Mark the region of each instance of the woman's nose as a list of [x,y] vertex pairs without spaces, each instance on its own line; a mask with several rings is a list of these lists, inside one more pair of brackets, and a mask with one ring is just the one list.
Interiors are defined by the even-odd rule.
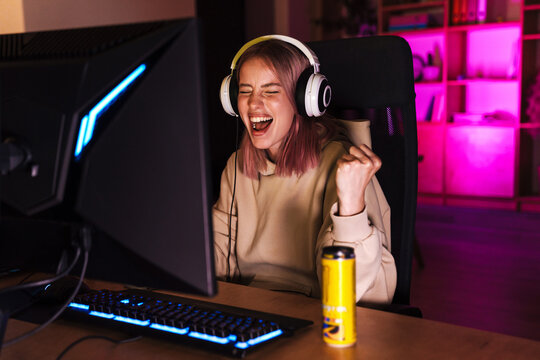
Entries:
[[248,104],[251,108],[252,107],[258,106],[262,104],[262,101],[261,96],[253,92],[254,93],[251,93],[248,99]]

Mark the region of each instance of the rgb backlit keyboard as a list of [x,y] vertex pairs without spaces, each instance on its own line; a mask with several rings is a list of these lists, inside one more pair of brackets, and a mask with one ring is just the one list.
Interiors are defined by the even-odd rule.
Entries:
[[234,307],[142,290],[111,291],[107,290],[98,290],[78,295],[67,309],[66,316],[80,320],[84,319],[118,329],[126,330],[133,334],[155,336],[181,343],[225,354],[241,357],[267,343],[291,334],[298,329],[311,325],[311,321]]

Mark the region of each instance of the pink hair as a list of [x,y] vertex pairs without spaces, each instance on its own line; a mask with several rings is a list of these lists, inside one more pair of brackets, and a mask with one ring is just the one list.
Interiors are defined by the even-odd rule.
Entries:
[[[318,166],[322,145],[337,133],[338,126],[334,120],[327,116],[323,116],[315,118],[305,118],[299,114],[296,108],[295,95],[296,83],[301,73],[310,65],[308,59],[295,47],[283,41],[272,39],[255,44],[244,52],[238,62],[237,75],[243,63],[252,58],[260,58],[273,69],[282,84],[291,103],[295,108],[295,115],[289,131],[281,146],[276,162],[276,175],[283,176],[300,175],[312,168]],[[267,159],[266,151],[254,147],[246,130],[241,142],[239,152],[239,163],[241,171],[250,178],[257,178],[259,173],[266,170]]]

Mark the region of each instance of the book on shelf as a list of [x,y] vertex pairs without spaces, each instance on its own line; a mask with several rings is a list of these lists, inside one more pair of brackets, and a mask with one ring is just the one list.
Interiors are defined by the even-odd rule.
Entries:
[[429,14],[425,13],[412,13],[410,14],[403,14],[390,16],[389,20],[388,29],[390,31],[394,31],[414,29],[423,29],[428,27],[429,21]]
[[444,22],[444,8],[437,8],[421,11],[408,11],[403,13],[390,15],[388,19],[388,31],[398,31],[409,30],[424,29],[430,27],[441,27]]
[[417,120],[419,121],[434,122],[440,122],[443,120],[444,106],[444,94],[440,93],[437,93],[432,96],[428,105],[426,113],[424,118],[419,117]]
[[444,108],[444,98],[445,98],[443,93],[438,93],[433,96],[433,106],[431,116],[431,122],[440,122],[443,120]]
[[478,23],[482,23],[486,22],[487,14],[487,0],[477,0],[477,19]]
[[459,24],[460,22],[460,12],[461,0],[453,0],[452,3],[452,15],[451,20],[452,18],[452,24]]
[[451,7],[451,21],[452,25],[458,25],[479,23],[483,23],[486,21],[487,11],[487,0],[452,0]]
[[435,96],[432,96],[430,100],[430,102],[427,108],[427,110],[424,118],[417,117],[417,121],[431,121],[433,110]]
[[468,0],[459,0],[460,2],[460,12],[459,14],[460,24],[465,24],[467,23],[468,5]]
[[466,23],[475,23],[477,20],[477,0],[467,0],[467,7],[466,11],[467,11]]

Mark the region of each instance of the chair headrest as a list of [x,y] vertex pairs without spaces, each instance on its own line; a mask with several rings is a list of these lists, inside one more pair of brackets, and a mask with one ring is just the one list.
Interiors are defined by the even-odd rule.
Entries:
[[358,38],[350,38],[324,41],[310,42],[309,46],[317,55],[320,61],[321,69],[325,74],[332,87],[333,94],[331,106],[338,109],[375,108],[398,106],[414,103],[415,95],[411,49],[407,41],[400,37],[389,35],[380,35]]

